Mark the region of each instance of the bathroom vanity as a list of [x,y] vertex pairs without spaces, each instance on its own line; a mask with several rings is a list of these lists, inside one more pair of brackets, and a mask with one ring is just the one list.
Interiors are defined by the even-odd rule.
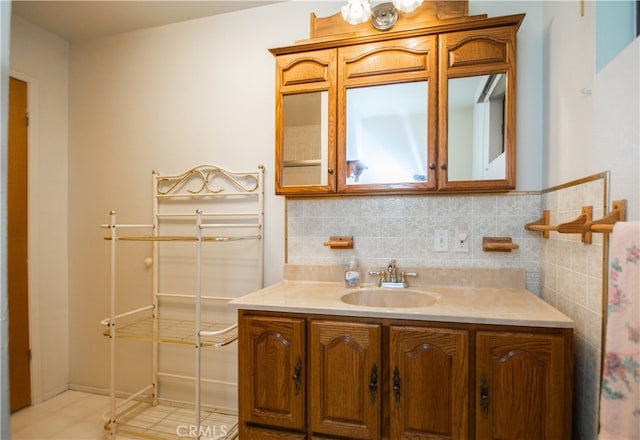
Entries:
[[[573,357],[571,320],[524,288],[504,287],[486,287],[412,286],[407,289],[384,289],[368,286],[355,290],[345,288],[343,283],[289,280],[281,282],[233,301],[239,309],[239,413],[240,435],[243,440],[266,439],[345,439],[524,438],[557,439],[571,437],[572,386]],[[381,298],[389,298],[388,304],[380,303]]]

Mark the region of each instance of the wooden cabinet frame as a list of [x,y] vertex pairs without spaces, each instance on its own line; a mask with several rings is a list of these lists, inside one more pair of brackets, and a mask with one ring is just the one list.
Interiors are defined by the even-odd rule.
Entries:
[[[305,352],[306,326],[304,319],[263,316],[256,316],[251,319],[239,321],[239,337],[243,342],[244,347],[239,352],[239,377],[243,378],[239,383],[239,408],[240,418],[250,423],[273,426],[286,429],[303,430],[306,425],[306,356]],[[244,438],[243,428],[240,427],[240,437]]]
[[[437,69],[437,36],[431,35],[344,47],[338,50],[338,108],[337,169],[337,188],[339,193],[358,193],[394,191],[415,192],[435,189],[437,184],[435,162],[436,149]],[[346,120],[347,92],[349,88],[412,82],[427,81],[427,143],[424,147],[426,160],[425,167],[427,178],[425,182],[385,184],[347,184]]]
[[[390,366],[389,379],[392,389],[393,400],[390,405],[390,426],[391,438],[397,439],[417,437],[422,438],[450,438],[461,439],[468,438],[469,421],[469,336],[467,331],[462,329],[434,328],[419,326],[403,326],[391,325],[390,330]],[[414,405],[426,396],[437,396],[437,399],[429,400],[432,405]]]
[[[439,161],[439,187],[443,189],[458,190],[502,190],[515,188],[516,160],[516,49],[515,45],[517,28],[513,25],[482,30],[484,32],[463,31],[444,34],[439,37],[439,88],[438,94],[440,101],[438,109],[439,133],[438,155]],[[449,170],[448,111],[449,79],[492,74],[505,74],[506,78],[504,137],[506,170],[504,179],[484,180],[449,180]]]
[[[397,193],[505,191],[515,188],[516,116],[516,34],[525,14],[508,16],[489,18],[485,15],[460,17],[440,21],[436,20],[417,27],[405,27],[395,31],[324,37],[302,41],[292,46],[269,49],[276,59],[276,194],[295,196],[338,194],[366,194]],[[428,100],[426,160],[426,182],[366,184],[347,184],[346,143],[346,92],[347,88],[427,80]],[[451,180],[447,168],[449,159],[447,148],[447,79],[464,76],[502,72],[507,74],[506,131],[506,175],[504,179],[468,180]],[[283,160],[282,99],[285,95],[319,90],[328,91],[331,117],[328,129],[328,182],[324,184],[286,186],[283,180]]]
[[[308,352],[309,356],[309,377],[314,379],[309,382],[309,401],[314,403],[309,407],[309,427],[315,433],[340,436],[357,439],[380,438],[380,417],[381,399],[380,384],[382,380],[381,347],[381,324],[342,322],[331,320],[319,320],[313,319],[308,322],[309,328]],[[354,374],[344,374],[347,370]]]
[[[302,54],[289,54],[280,56],[276,60],[277,67],[276,84],[276,121],[283,120],[283,102],[286,96],[301,93],[328,92],[327,122],[327,143],[333,146],[336,142],[336,117],[337,107],[335,90],[337,83],[336,79],[337,71],[336,63],[337,49],[323,49]],[[329,148],[327,152],[327,183],[323,185],[284,185],[284,177],[285,159],[283,150],[284,137],[283,124],[279,121],[276,125],[276,191],[280,194],[298,194],[329,193],[335,192],[336,184],[335,174],[336,160],[336,153],[334,148]]]

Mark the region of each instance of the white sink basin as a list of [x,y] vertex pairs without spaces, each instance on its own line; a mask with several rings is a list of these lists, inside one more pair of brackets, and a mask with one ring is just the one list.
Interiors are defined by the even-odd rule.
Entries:
[[341,301],[353,305],[369,307],[388,308],[419,308],[434,305],[437,301],[437,297],[421,291],[402,289],[358,289],[341,296]]

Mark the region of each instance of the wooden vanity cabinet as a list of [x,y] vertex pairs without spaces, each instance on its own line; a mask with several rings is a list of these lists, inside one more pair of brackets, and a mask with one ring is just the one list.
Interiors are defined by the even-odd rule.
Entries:
[[[299,439],[386,439],[397,440],[468,439],[558,439],[571,437],[572,386],[572,329],[560,329],[328,316],[301,314],[240,311],[239,356],[240,410],[240,432],[242,440]],[[295,393],[296,364],[300,351],[302,369],[299,394]]]
[[309,437],[302,433],[289,432],[277,430],[258,428],[251,426],[247,426],[242,430],[239,438],[243,440],[305,440]]
[[571,376],[572,368],[571,345],[567,335],[520,332],[478,331],[476,335],[476,370],[475,374],[476,390],[475,426],[477,439],[571,439]]
[[389,383],[391,388],[390,397],[390,439],[468,439],[469,415],[468,407],[469,399],[469,331],[456,329],[392,325],[390,329]]
[[353,439],[368,439],[380,437],[381,384],[382,380],[381,349],[381,324],[375,324],[318,320],[311,320],[309,324],[309,377],[314,379],[309,382],[309,423],[312,433],[341,436]]
[[[249,429],[249,424],[303,431],[306,426],[306,356],[305,351],[306,324],[305,319],[292,317],[253,316],[239,321],[239,409],[240,419],[244,421],[240,426],[240,436],[244,439],[271,439],[264,430]],[[300,438],[298,437],[276,437],[280,438]]]

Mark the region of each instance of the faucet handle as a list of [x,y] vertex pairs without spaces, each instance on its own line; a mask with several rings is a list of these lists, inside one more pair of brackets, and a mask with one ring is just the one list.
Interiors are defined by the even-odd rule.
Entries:
[[380,286],[382,282],[386,282],[387,281],[386,276],[386,271],[382,270],[378,271],[369,271],[368,274],[372,276],[378,276],[379,278],[378,282],[378,286]]
[[406,284],[407,282],[406,277],[417,277],[417,273],[415,272],[406,272],[402,271],[400,275],[400,282]]

